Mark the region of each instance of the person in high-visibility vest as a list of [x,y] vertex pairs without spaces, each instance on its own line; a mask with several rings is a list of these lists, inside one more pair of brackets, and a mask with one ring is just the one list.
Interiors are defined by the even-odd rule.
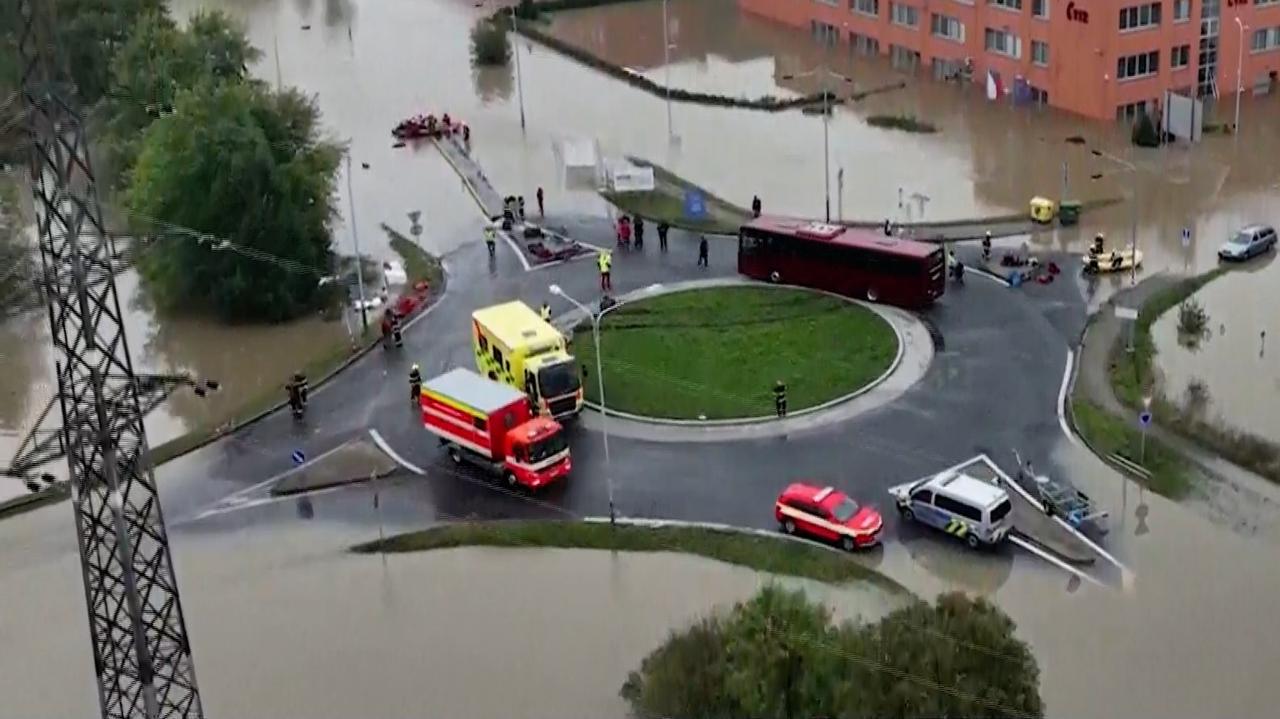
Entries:
[[611,280],[611,253],[607,252],[601,252],[598,256],[598,267],[600,275],[600,285],[602,291],[609,291],[612,289]]
[[551,320],[551,310],[548,303],[544,301],[541,306],[540,311],[540,315],[542,320],[549,323]]
[[496,228],[489,226],[484,229],[485,240],[490,257],[495,254],[496,244]]
[[419,399],[421,392],[422,379],[419,367],[416,363],[412,365],[409,375],[409,380],[411,392],[411,402],[416,403]]

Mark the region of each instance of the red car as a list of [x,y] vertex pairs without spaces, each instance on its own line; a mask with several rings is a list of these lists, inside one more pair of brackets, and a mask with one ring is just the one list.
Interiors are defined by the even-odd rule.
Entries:
[[782,492],[775,505],[775,516],[782,530],[790,535],[800,533],[816,538],[838,543],[846,550],[872,546],[878,543],[883,524],[881,516],[874,508],[860,505],[845,494],[830,487],[823,488],[803,483],[793,483]]

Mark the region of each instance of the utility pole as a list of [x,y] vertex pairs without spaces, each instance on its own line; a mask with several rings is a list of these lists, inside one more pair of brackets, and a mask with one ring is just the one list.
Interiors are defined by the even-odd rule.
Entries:
[[1239,41],[1236,78],[1235,116],[1233,130],[1233,137],[1238,138],[1239,134],[1240,108],[1241,106],[1241,97],[1243,89],[1242,80],[1242,73],[1244,38],[1247,27],[1238,15],[1234,19],[1239,28]]
[[30,183],[37,217],[44,297],[48,310],[71,495],[101,715],[113,719],[203,716],[189,643],[143,423],[139,383],[132,366],[114,279],[114,242],[105,231],[82,117],[70,103],[71,89],[55,40],[54,3],[41,0],[19,0],[20,36],[18,46],[23,69],[21,86],[30,151]]
[[520,116],[520,120],[522,132],[526,131],[526,121],[524,104],[523,99],[522,78],[520,56],[518,45],[519,39],[519,35],[517,27],[516,11],[516,6],[512,4],[510,12],[512,35],[512,51],[515,58],[516,75]]
[[669,53],[670,49],[668,13],[668,0],[662,0],[662,6],[663,42],[664,48],[665,88],[668,137],[669,144],[674,139],[672,116],[671,93],[670,58]]
[[829,134],[829,123],[831,111],[829,100],[830,96],[829,83],[830,71],[824,63],[822,68],[823,76],[823,133],[824,155],[824,184],[825,206],[825,221],[830,224],[831,218],[830,167]]
[[355,211],[355,206],[352,188],[352,177],[351,148],[349,144],[346,155],[346,165],[349,206],[349,220],[354,249],[356,254],[356,265],[357,283],[362,324],[362,330],[368,332],[368,314],[363,279],[363,270],[362,255],[360,249]]
[[843,199],[844,177],[844,171],[843,167],[839,167],[837,174],[837,215],[840,222],[843,223]]

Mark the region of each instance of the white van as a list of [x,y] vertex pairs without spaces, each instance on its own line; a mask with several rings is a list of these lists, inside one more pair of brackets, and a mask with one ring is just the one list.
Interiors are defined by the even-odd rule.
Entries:
[[914,520],[935,527],[964,540],[972,548],[997,544],[1004,539],[1012,528],[1012,505],[1006,492],[999,487],[961,472],[947,471],[913,483],[893,487],[888,491],[894,498],[901,516],[907,520]]

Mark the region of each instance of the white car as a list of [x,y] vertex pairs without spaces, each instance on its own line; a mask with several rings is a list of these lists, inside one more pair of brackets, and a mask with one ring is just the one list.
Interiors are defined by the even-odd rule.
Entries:
[[1225,260],[1246,260],[1274,249],[1277,244],[1277,234],[1274,228],[1262,225],[1253,225],[1242,229],[1219,249],[1218,254],[1219,258]]

